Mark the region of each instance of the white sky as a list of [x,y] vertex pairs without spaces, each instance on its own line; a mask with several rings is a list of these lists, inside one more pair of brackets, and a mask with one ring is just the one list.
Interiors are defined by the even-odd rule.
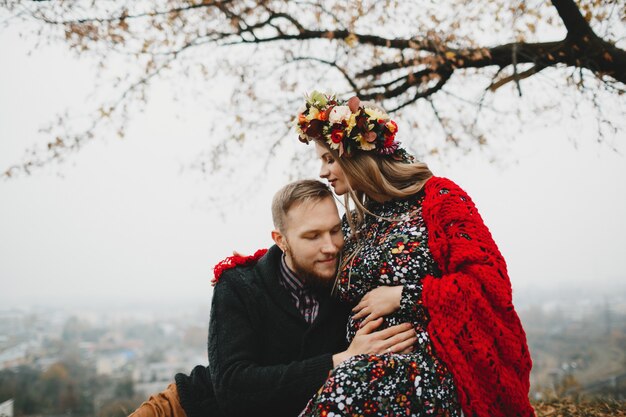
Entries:
[[[165,305],[170,302],[201,302],[209,297],[212,265],[236,249],[246,253],[270,244],[271,223],[269,205],[273,192],[286,180],[278,176],[262,186],[256,196],[243,198],[239,206],[228,206],[223,217],[208,201],[216,192],[215,183],[183,168],[203,146],[208,133],[202,107],[193,102],[172,102],[169,95],[172,84],[158,83],[146,112],[134,119],[124,141],[112,136],[92,143],[58,167],[42,169],[27,177],[0,182],[0,303],[1,307],[38,304],[87,306],[105,302],[110,306],[132,302]],[[563,125],[524,131],[510,148],[518,162],[503,167],[487,163],[487,156],[477,153],[462,159],[427,161],[437,175],[449,177],[461,185],[473,198],[507,260],[514,289],[529,295],[584,284],[609,293],[623,280],[626,251],[626,181],[625,132],[618,132],[615,142],[620,154],[596,143],[592,126],[581,128],[577,150],[565,135]],[[43,46],[27,55],[31,43],[19,39],[13,30],[0,31],[0,47],[3,63],[0,67],[0,170],[22,160],[26,147],[49,139],[37,131],[67,107],[80,108],[92,90],[94,70],[88,60],[79,61],[61,47]],[[233,193],[238,192],[238,184],[232,184]]]

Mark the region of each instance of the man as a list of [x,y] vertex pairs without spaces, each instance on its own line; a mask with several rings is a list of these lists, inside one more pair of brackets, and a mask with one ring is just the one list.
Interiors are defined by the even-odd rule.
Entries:
[[[328,296],[336,273],[339,254],[343,245],[340,220],[332,193],[326,185],[316,180],[303,180],[286,185],[275,195],[272,205],[272,214],[275,227],[271,237],[276,244],[252,265],[240,265],[216,274],[217,281],[213,296],[209,333],[209,368],[197,366],[189,376],[177,374],[175,386],[144,403],[132,417],[168,416],[179,417],[248,416],[252,415],[295,416],[304,408],[308,400],[323,384],[332,368],[349,357],[359,354],[410,351],[414,332],[410,323],[375,332],[382,319],[370,322],[361,329],[346,349],[345,328],[349,310]],[[245,257],[229,258],[234,266],[245,262]]]

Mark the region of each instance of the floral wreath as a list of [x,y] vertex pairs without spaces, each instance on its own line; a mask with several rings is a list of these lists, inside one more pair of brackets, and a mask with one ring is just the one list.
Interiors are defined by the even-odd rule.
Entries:
[[299,111],[295,122],[300,141],[307,144],[311,141],[322,140],[332,149],[337,150],[340,157],[350,157],[357,151],[374,151],[379,154],[389,156],[396,160],[408,163],[413,162],[414,158],[405,151],[395,139],[398,129],[397,125],[384,110],[362,105],[360,99],[355,96],[346,101],[340,100],[334,95],[328,95],[314,90],[310,95],[305,95],[306,103]]

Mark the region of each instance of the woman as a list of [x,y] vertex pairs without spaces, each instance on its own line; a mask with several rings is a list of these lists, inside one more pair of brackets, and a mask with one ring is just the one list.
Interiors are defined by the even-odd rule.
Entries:
[[397,126],[382,109],[361,102],[356,96],[344,103],[335,97],[313,92],[298,115],[297,128],[301,142],[314,141],[322,164],[320,176],[328,180],[338,195],[344,195],[347,213],[343,225],[346,242],[334,289],[339,298],[355,305],[348,327],[349,340],[363,323],[384,315],[387,326],[409,320],[414,324],[418,339],[411,354],[358,355],[344,362],[334,369],[324,385],[303,411],[304,416],[358,415],[467,416],[533,416],[534,412],[528,401],[530,358],[523,329],[513,307],[511,289],[505,262],[469,196],[450,180],[434,177],[426,165],[412,160],[395,139]]

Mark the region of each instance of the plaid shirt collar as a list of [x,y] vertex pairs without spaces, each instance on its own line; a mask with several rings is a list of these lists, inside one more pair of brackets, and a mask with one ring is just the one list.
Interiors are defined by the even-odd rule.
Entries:
[[316,317],[319,309],[319,302],[312,292],[307,289],[304,284],[288,266],[286,263],[286,256],[283,254],[280,265],[280,281],[282,286],[286,288],[294,301],[297,308],[308,323],[312,323]]

